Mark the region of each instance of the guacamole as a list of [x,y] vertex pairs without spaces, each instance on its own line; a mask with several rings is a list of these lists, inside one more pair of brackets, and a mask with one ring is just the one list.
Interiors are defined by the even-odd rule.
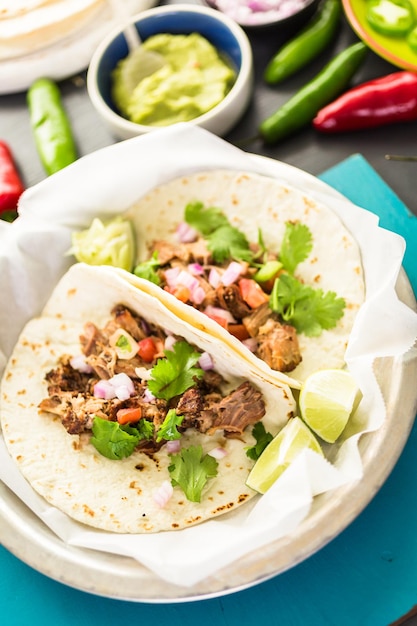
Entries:
[[163,34],[153,35],[145,41],[141,47],[160,55],[164,61],[158,69],[141,80],[133,89],[129,89],[123,79],[123,65],[127,60],[121,60],[112,75],[113,82],[112,95],[114,102],[124,117],[136,123],[155,126],[165,126],[180,122],[192,120],[208,111],[222,101],[231,88],[237,75],[232,67],[223,60],[216,49],[208,40],[196,33],[185,35]]

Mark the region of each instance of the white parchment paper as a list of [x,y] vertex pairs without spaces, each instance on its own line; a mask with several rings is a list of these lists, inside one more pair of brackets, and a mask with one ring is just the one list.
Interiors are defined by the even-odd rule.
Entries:
[[331,206],[355,237],[361,249],[366,282],[366,300],[357,317],[346,355],[348,367],[360,385],[363,398],[341,445],[331,456],[332,463],[308,451],[301,455],[264,496],[256,498],[233,513],[185,530],[149,535],[122,535],[95,530],[74,521],[48,504],[28,485],[9,457],[4,441],[0,436],[0,479],[67,544],[129,556],[139,561],[166,581],[180,585],[191,586],[247,553],[294,530],[309,512],[314,496],[362,478],[363,468],[357,443],[362,433],[377,430],[385,418],[384,401],[371,367],[376,356],[399,356],[411,349],[417,336],[417,315],[397,298],[395,288],[405,249],[403,238],[379,227],[377,216],[354,205],[312,176],[285,164],[245,153],[206,131],[182,123],[144,136],[116,144],[85,157],[25,192],[21,199],[18,218],[12,225],[0,221],[0,374],[26,321],[40,313],[55,284],[73,261],[66,253],[70,246],[72,230],[88,227],[93,218],[111,216],[125,211],[150,189],[175,177],[201,170],[225,168],[250,171],[273,176],[289,185],[304,189],[306,193]]

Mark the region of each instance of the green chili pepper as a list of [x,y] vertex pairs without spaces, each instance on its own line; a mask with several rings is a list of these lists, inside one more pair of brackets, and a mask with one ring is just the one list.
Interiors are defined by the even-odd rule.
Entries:
[[319,8],[318,12],[296,36],[288,41],[272,58],[266,67],[264,74],[264,80],[269,84],[278,84],[295,73],[315,58],[329,45],[335,34],[339,25],[342,12],[341,0],[325,0]]
[[29,109],[31,125],[36,147],[43,166],[48,175],[52,174],[65,167],[77,159],[77,153],[69,120],[62,105],[60,91],[56,83],[46,78],[39,78],[30,87],[27,94],[27,101]]
[[285,138],[310,123],[321,108],[330,102],[343,91],[365,58],[368,48],[362,41],[348,47],[331,60],[318,74],[273,114],[261,123],[259,130],[261,137],[269,144]]
[[369,25],[377,32],[383,35],[394,37],[401,37],[407,34],[410,29],[414,26],[416,19],[413,7],[409,0],[369,0],[366,4],[366,19]]

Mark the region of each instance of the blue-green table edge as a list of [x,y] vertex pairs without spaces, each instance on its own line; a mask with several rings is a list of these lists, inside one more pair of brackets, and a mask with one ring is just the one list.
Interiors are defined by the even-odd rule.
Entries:
[[[417,427],[414,426],[400,459],[379,493],[353,523],[322,550],[292,569],[252,588],[222,597],[189,603],[160,605],[127,602],[94,596],[65,586],[42,575],[17,559],[4,548],[0,548],[2,613],[3,622],[18,626],[36,621],[44,626],[129,624],[149,621],[170,626],[248,624],[294,626],[386,626],[409,610],[417,601],[417,465],[414,452],[417,444]],[[357,204],[379,215],[381,226],[402,235],[407,243],[404,267],[415,293],[417,289],[417,269],[413,254],[417,244],[417,219],[361,155],[355,154],[323,173],[320,178]]]

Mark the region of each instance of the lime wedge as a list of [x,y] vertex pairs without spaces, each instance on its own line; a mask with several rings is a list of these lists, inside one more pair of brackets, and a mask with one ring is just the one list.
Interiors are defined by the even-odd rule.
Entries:
[[329,443],[334,443],[342,433],[354,408],[359,389],[352,375],[348,371],[337,369],[324,369],[311,374],[302,385],[299,398],[299,406],[302,419],[320,438]]
[[298,455],[304,450],[308,448],[322,456],[323,454],[321,447],[314,435],[298,416],[290,419],[284,427],[266,447],[256,462],[251,471],[246,482],[249,487],[261,493],[265,493]]

